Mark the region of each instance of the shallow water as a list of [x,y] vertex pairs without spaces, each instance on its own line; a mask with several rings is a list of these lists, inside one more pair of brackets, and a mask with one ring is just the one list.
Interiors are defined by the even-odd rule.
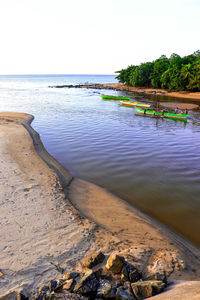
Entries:
[[[187,123],[168,119],[155,119],[135,115],[135,110],[131,108],[121,107],[117,101],[101,101],[101,93],[120,95],[126,95],[122,92],[86,89],[49,89],[48,85],[65,84],[100,83],[114,82],[114,76],[69,76],[0,76],[0,111],[21,111],[33,114],[35,119],[32,125],[40,134],[46,149],[74,175],[97,184],[120,196],[179,233],[200,247],[200,162],[200,111],[192,111]],[[139,96],[131,93],[131,97],[155,104],[155,99],[166,102],[166,98]]]

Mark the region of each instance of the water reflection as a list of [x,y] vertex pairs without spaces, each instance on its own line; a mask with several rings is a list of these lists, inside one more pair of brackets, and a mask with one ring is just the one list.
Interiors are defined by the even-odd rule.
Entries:
[[[116,101],[101,101],[100,93],[109,93],[105,90],[71,89],[49,89],[48,85],[80,83],[93,80],[98,82],[97,78],[84,79],[72,77],[66,78],[43,77],[38,79],[16,79],[0,81],[0,111],[23,111],[35,115],[33,126],[40,134],[43,142],[48,151],[70,171],[73,175],[95,183],[110,190],[167,225],[200,246],[199,230],[200,226],[200,166],[199,162],[200,158],[199,144],[200,138],[200,111],[191,111],[188,123],[176,120],[148,118],[135,115],[134,109],[121,106]],[[151,103],[155,105],[155,101],[167,101],[166,97],[154,95],[149,97],[136,95],[130,93],[133,99]],[[108,91],[116,95],[125,95],[121,92]],[[100,78],[103,82],[108,82],[108,78]]]

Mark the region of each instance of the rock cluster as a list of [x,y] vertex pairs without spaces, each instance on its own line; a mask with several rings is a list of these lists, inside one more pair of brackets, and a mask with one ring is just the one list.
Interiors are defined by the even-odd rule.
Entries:
[[163,274],[155,274],[155,280],[153,277],[145,279],[135,266],[128,261],[127,258],[114,254],[110,255],[107,259],[102,252],[98,252],[87,257],[83,262],[83,266],[85,271],[81,273],[77,272],[68,272],[59,280],[51,280],[46,286],[40,287],[34,297],[35,300],[54,299],[113,299],[123,300],[140,299],[145,299],[161,292],[165,287],[167,283],[166,278]]
[[[125,91],[133,91],[130,89],[135,87],[126,86],[126,85],[121,86],[117,86],[106,84],[99,84],[95,83],[97,84],[87,84],[79,85],[81,84],[73,85],[63,85],[49,86],[49,88],[79,88],[96,89],[104,89],[108,90]],[[140,89],[138,90],[133,90],[134,93],[143,94],[165,94],[170,93],[170,91],[166,91],[168,92],[157,90],[147,91]]]

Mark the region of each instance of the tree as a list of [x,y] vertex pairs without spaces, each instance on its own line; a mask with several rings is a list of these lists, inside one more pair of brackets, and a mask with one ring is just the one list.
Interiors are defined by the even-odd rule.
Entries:
[[115,78],[121,83],[125,83],[126,85],[130,85],[130,74],[133,69],[135,69],[135,66],[131,66],[133,65],[129,66],[125,69],[123,69],[120,71],[115,72],[120,74]]
[[155,88],[163,88],[171,90],[181,90],[200,91],[200,50],[196,50],[193,54],[186,56],[182,57],[177,54],[173,53],[169,59],[164,55],[159,58],[153,62],[143,63],[137,66],[130,65],[125,69],[115,72],[120,74],[116,77],[119,82],[134,86],[144,86],[148,87],[152,86]]
[[139,66],[138,66],[133,70],[131,71],[130,76],[130,84],[134,86],[149,86],[151,85],[151,81],[150,76],[153,70],[153,63],[149,62],[145,63],[144,63]]
[[189,78],[189,82],[187,86],[186,87],[188,90],[193,91],[200,91],[200,56],[199,56],[191,68],[191,72]]
[[161,88],[161,77],[163,73],[167,70],[169,66],[169,62],[168,58],[164,55],[163,54],[160,58],[155,61],[154,60],[153,71],[150,77],[151,79],[151,83],[154,88]]

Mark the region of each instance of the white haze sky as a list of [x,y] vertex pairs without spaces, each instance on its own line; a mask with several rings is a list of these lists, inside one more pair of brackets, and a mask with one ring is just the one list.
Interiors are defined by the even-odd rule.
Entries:
[[169,57],[173,52],[183,56],[192,53],[200,48],[200,0],[0,0],[0,74],[112,74],[117,70],[125,68],[129,65],[153,60],[164,54]]

